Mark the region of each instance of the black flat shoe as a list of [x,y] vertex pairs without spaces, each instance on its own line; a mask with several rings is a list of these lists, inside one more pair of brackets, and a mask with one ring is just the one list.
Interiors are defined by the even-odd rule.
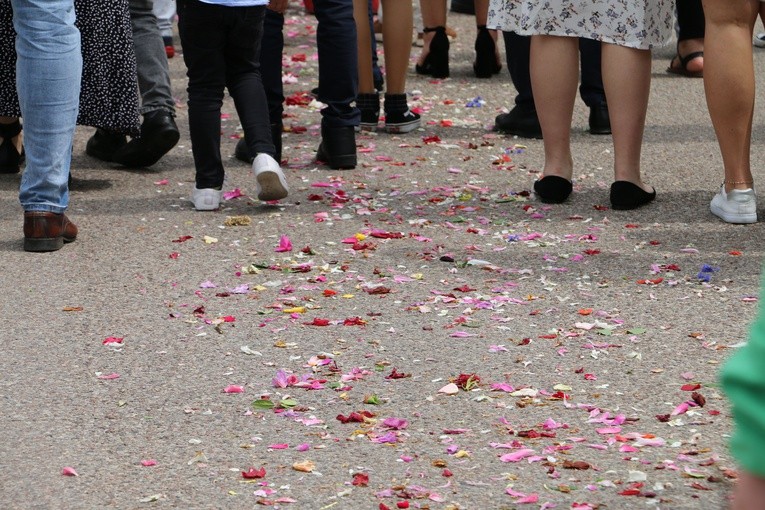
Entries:
[[98,128],[88,140],[86,144],[86,154],[102,161],[108,162],[112,162],[114,153],[127,144],[127,139],[125,135],[108,131],[100,128]]
[[446,31],[444,26],[429,28],[424,28],[422,32],[435,32],[429,46],[429,51],[422,65],[416,64],[415,69],[418,75],[429,75],[435,78],[445,78],[449,77],[449,59],[448,55],[450,45]]
[[610,192],[610,199],[613,210],[630,210],[638,208],[651,202],[655,199],[657,191],[647,192],[639,186],[628,181],[616,181],[611,185]]
[[12,140],[21,133],[21,125],[18,119],[14,122],[9,124],[0,124],[0,136],[4,140],[0,144],[0,174],[12,174],[20,172],[20,166],[24,159],[23,147],[20,153]]
[[571,181],[559,176],[552,175],[546,176],[539,180],[535,181],[534,186],[534,191],[541,201],[545,203],[552,203],[556,204],[564,202],[569,196],[573,189]]
[[478,32],[474,46],[476,54],[476,59],[473,64],[474,73],[477,78],[490,78],[501,71],[501,65],[497,61],[496,44],[485,25],[477,26]]

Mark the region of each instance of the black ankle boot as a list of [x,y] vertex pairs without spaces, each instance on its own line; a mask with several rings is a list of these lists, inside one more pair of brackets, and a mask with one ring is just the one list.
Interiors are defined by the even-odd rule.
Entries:
[[[282,143],[283,123],[270,124],[272,140],[275,150],[274,159],[281,164],[282,156]],[[251,164],[253,163],[255,156],[250,153],[245,139],[244,137],[239,139],[235,148],[235,158],[246,163]]]
[[476,59],[473,65],[475,76],[479,78],[489,78],[501,71],[501,65],[497,63],[496,50],[496,44],[485,24],[477,27],[478,31],[474,47],[476,54]]
[[317,152],[316,159],[327,164],[332,169],[352,169],[356,167],[357,161],[355,138],[355,131],[353,127],[326,127],[322,126],[321,131],[322,135],[322,139]]
[[112,162],[115,152],[127,144],[127,140],[125,135],[98,128],[86,143],[86,154],[97,159],[108,162]]
[[20,153],[17,149],[13,139],[21,133],[21,125],[18,119],[14,122],[9,124],[0,124],[0,136],[4,140],[0,144],[0,174],[9,174],[18,173],[24,158],[23,147]]
[[411,111],[408,106],[406,94],[385,94],[385,101],[384,105],[385,115],[385,128],[388,133],[406,133],[411,131],[420,127],[421,120],[419,115]]
[[364,131],[374,131],[377,127],[379,119],[380,105],[379,94],[375,93],[359,93],[356,100],[356,105],[361,112],[360,130]]
[[129,168],[139,168],[152,166],[176,145],[180,138],[180,134],[174,119],[173,113],[164,109],[158,109],[144,114],[144,118],[141,128],[141,133],[138,138],[134,138],[114,153],[112,161]]
[[416,73],[423,75],[429,75],[435,78],[445,78],[449,77],[449,59],[448,55],[450,45],[446,31],[444,26],[428,28],[423,29],[423,33],[435,32],[429,46],[429,52],[422,65],[416,65]]

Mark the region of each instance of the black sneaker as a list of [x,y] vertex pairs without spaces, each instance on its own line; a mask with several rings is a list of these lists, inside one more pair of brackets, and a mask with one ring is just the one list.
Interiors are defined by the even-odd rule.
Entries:
[[380,106],[379,95],[376,93],[359,93],[356,100],[356,105],[359,109],[361,113],[360,128],[363,131],[373,131],[377,129],[379,118]]
[[509,113],[498,115],[495,119],[495,126],[492,130],[525,138],[543,139],[541,128],[535,108],[531,106],[519,104],[514,107]]
[[419,115],[407,109],[405,112],[386,112],[385,119],[385,130],[389,133],[408,133],[420,127],[421,123],[421,119]]

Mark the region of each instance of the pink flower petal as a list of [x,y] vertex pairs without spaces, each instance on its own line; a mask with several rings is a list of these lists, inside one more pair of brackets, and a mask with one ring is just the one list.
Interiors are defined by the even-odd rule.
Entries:
[[287,252],[292,251],[293,247],[289,237],[286,235],[281,235],[279,245],[275,250],[275,252]]
[[520,449],[520,450],[500,456],[500,460],[503,462],[518,462],[527,457],[535,454],[534,450],[528,449]]
[[225,393],[242,393],[244,392],[244,388],[243,386],[235,385],[229,385],[222,391]]
[[141,465],[145,467],[148,467],[157,465],[157,461],[153,459],[144,459],[146,460],[141,460]]
[[102,344],[104,345],[115,344],[122,344],[124,339],[125,338],[119,337],[107,337],[107,338],[103,340]]
[[69,466],[62,468],[62,472],[61,474],[65,476],[79,476],[75,469],[72,467],[67,467]]

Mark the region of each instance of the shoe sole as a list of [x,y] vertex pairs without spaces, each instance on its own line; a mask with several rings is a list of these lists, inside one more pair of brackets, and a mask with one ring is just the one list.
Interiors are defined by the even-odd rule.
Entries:
[[61,237],[49,238],[24,238],[23,250],[29,252],[49,252],[56,251],[62,248],[65,243],[70,243],[76,240],[76,238],[67,239],[62,236]]
[[369,123],[361,122],[359,126],[359,130],[362,131],[368,131],[366,132],[372,131],[376,131],[379,124],[375,123]]
[[128,168],[140,168],[152,166],[156,163],[176,145],[180,138],[180,132],[173,130],[168,130],[155,136],[153,140],[156,146],[151,149],[132,156],[123,156],[120,153],[130,148],[131,144],[138,143],[140,139],[132,140],[112,155],[112,161]]
[[757,216],[756,212],[751,214],[741,215],[740,214],[732,215],[715,206],[710,206],[710,209],[713,214],[724,221],[728,223],[735,224],[751,224],[757,222]]
[[264,201],[271,201],[283,199],[288,196],[288,188],[282,177],[277,172],[265,170],[256,175],[256,181],[258,186],[257,195],[259,200]]
[[419,119],[416,121],[398,124],[387,124],[386,122],[385,129],[386,132],[392,134],[400,134],[407,133],[413,131],[417,129],[421,126],[421,122]]
[[509,130],[500,128],[496,126],[492,131],[502,134],[520,137],[520,138],[539,139],[543,139],[542,133],[530,132],[514,130]]

